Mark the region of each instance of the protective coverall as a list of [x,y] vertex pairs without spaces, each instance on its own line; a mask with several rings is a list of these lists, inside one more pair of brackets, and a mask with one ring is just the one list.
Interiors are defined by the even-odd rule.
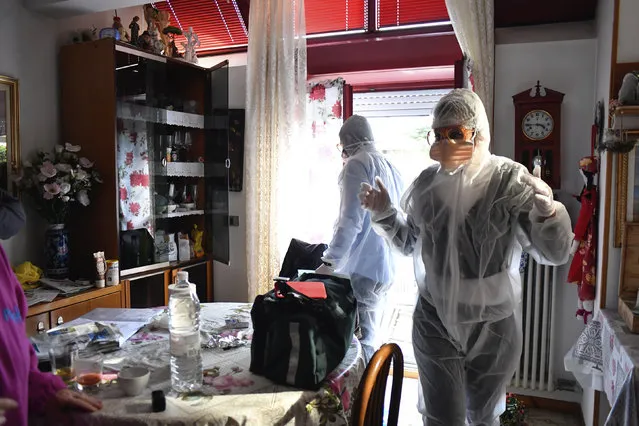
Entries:
[[383,310],[383,303],[394,278],[394,264],[390,247],[385,240],[372,230],[370,213],[362,209],[358,197],[361,182],[373,183],[376,177],[381,177],[388,185],[388,191],[392,200],[400,201],[403,185],[399,171],[375,148],[371,127],[364,117],[354,115],[345,122],[340,131],[340,141],[344,151],[345,164],[339,177],[340,194],[341,198],[339,216],[336,222],[332,239],[322,259],[326,263],[316,272],[333,272],[349,276],[357,302],[362,348],[367,363],[380,344],[378,331]]
[[420,296],[414,312],[413,342],[423,396],[419,407],[425,425],[460,426],[465,425],[499,425],[499,416],[505,409],[505,386],[512,378],[521,354],[522,342],[520,315],[521,289],[519,264],[523,249],[541,264],[560,265],[568,260],[572,236],[570,219],[563,204],[553,200],[552,190],[540,179],[532,175],[518,162],[489,154],[490,131],[484,107],[477,95],[467,89],[457,89],[442,98],[434,110],[433,128],[437,138],[431,149],[431,157],[441,162],[423,171],[401,199],[403,214],[397,211],[380,181],[378,191],[365,182],[359,195],[364,207],[372,210],[373,228],[406,255],[413,255]]

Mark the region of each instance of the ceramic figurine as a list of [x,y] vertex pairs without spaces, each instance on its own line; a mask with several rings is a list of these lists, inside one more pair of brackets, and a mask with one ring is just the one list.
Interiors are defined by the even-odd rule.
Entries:
[[204,252],[202,244],[203,236],[203,231],[198,229],[197,225],[193,225],[193,229],[191,233],[191,237],[193,241],[192,249],[195,257],[198,258],[204,256]]
[[132,44],[137,45],[138,43],[140,26],[139,26],[138,22],[140,18],[138,16],[134,16],[129,26],[129,28],[131,31],[131,42]]
[[168,26],[163,29],[162,33],[166,37],[164,40],[166,44],[166,48],[164,52],[165,56],[177,58],[182,57],[179,53],[175,44],[175,35],[182,35],[182,31],[178,28],[173,26]]
[[117,16],[113,16],[113,21],[112,28],[116,30],[117,30],[120,35],[120,40],[125,41],[129,41],[129,36],[125,29],[124,28],[121,22],[121,18]]
[[139,37],[137,42],[137,46],[141,48],[143,50],[149,52],[153,52],[153,40],[151,36],[148,31],[144,31]]
[[196,33],[194,32],[192,27],[189,28],[184,34],[188,42],[183,42],[181,43],[185,50],[184,54],[184,58],[187,62],[194,63],[198,63],[198,60],[196,50],[200,45],[199,39]]

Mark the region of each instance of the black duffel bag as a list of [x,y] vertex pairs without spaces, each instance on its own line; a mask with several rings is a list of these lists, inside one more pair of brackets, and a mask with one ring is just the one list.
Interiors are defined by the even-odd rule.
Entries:
[[354,333],[356,313],[356,303],[349,279],[317,274],[304,274],[296,281],[320,281],[324,283],[327,299],[312,299],[296,291],[284,281],[276,282],[277,291],[283,297],[278,297],[275,290],[256,297],[251,312],[254,333],[252,339],[250,372],[264,376],[277,383],[290,385],[299,388],[317,390],[326,376],[339,365],[349,349]]

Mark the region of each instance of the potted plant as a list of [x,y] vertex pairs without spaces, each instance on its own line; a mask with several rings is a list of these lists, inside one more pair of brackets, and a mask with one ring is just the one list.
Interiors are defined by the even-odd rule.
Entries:
[[500,417],[500,426],[526,426],[526,410],[524,404],[520,401],[519,401],[515,395],[509,393],[506,397],[506,410]]
[[93,167],[94,163],[88,159],[79,155],[82,147],[68,143],[63,146],[57,144],[53,154],[41,151],[36,154],[32,160],[23,163],[16,181],[21,193],[26,195],[31,204],[49,224],[45,237],[46,259],[46,266],[45,270],[48,277],[61,279],[68,277],[69,267],[68,232],[66,228],[66,223],[70,209],[75,205],[88,206],[90,202],[90,195],[97,185],[102,183],[100,175]]

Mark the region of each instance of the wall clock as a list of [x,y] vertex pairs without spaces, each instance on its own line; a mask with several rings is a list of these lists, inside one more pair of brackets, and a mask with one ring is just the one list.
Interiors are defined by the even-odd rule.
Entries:
[[542,168],[542,179],[554,189],[559,189],[561,184],[561,110],[564,94],[553,90],[542,87],[539,82],[533,88],[519,93],[513,96],[513,100],[515,111],[515,160],[524,165],[531,171],[535,164],[540,164]]

